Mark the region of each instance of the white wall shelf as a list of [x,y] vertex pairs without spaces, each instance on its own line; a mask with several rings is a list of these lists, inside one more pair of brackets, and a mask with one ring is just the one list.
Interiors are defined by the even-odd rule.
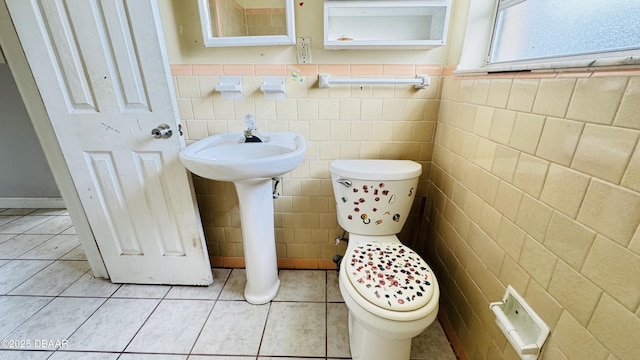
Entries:
[[444,45],[446,41],[452,0],[379,1],[348,1],[324,0],[324,48],[329,49],[426,49]]

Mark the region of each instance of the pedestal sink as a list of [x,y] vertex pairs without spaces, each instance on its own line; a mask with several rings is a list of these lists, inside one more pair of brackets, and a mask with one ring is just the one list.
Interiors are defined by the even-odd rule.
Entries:
[[181,151],[180,158],[185,167],[195,174],[205,178],[221,181],[229,181],[234,183],[239,201],[247,281],[244,295],[247,302],[254,304],[263,304],[269,302],[277,294],[280,283],[278,275],[274,227],[274,215],[272,189],[272,178],[286,173],[294,169],[302,163],[306,152],[306,143],[302,135],[294,133],[275,133],[263,133],[266,142],[238,142],[244,136],[239,133],[214,135],[193,143]]

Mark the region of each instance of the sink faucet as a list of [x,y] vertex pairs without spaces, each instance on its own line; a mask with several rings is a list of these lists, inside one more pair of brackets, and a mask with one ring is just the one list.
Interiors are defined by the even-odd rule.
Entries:
[[244,122],[247,128],[244,131],[244,137],[240,139],[240,142],[268,142],[269,138],[262,135],[257,129],[256,119],[254,115],[250,114],[246,114],[244,118]]

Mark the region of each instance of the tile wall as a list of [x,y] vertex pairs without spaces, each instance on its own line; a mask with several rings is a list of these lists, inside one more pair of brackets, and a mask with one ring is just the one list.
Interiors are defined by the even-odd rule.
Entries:
[[[344,252],[345,246],[336,247],[335,240],[342,232],[337,223],[329,169],[330,161],[340,158],[379,158],[416,160],[423,165],[423,174],[417,198],[424,197],[433,147],[433,140],[439,108],[442,67],[407,65],[267,65],[172,65],[180,114],[188,143],[217,133],[240,132],[244,129],[243,116],[248,113],[256,114],[260,131],[289,131],[302,133],[307,141],[308,151],[304,164],[283,178],[279,198],[275,202],[276,245],[280,268],[336,268],[331,259],[336,254]],[[205,230],[208,247],[214,265],[243,266],[243,255],[237,198],[232,184],[193,177]],[[319,89],[317,81],[319,72],[338,77],[413,77],[417,74],[430,74],[433,82],[428,89],[418,90],[409,85],[367,85],[363,86],[337,85],[327,89]],[[224,100],[214,89],[221,75],[242,75],[244,95],[243,100]],[[259,88],[264,76],[282,75],[286,77],[286,100],[265,99]],[[406,241],[412,241],[420,207],[418,200],[401,237]]]
[[631,72],[559,73],[522,76],[507,75],[490,77],[444,77],[439,117],[428,189],[429,202],[420,234],[441,285],[441,319],[461,359],[519,359],[495,323],[488,302],[501,300],[508,283],[519,292],[551,328],[550,339],[544,349],[542,359],[639,359],[640,353],[636,340],[640,330],[640,147],[640,71]]

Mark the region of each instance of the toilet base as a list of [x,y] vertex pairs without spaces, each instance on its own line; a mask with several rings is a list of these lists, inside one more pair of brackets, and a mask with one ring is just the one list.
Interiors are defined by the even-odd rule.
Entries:
[[412,338],[392,339],[378,335],[371,331],[368,331],[349,311],[349,330],[351,355],[353,360],[381,360],[385,359],[402,360],[410,360],[410,355]]

